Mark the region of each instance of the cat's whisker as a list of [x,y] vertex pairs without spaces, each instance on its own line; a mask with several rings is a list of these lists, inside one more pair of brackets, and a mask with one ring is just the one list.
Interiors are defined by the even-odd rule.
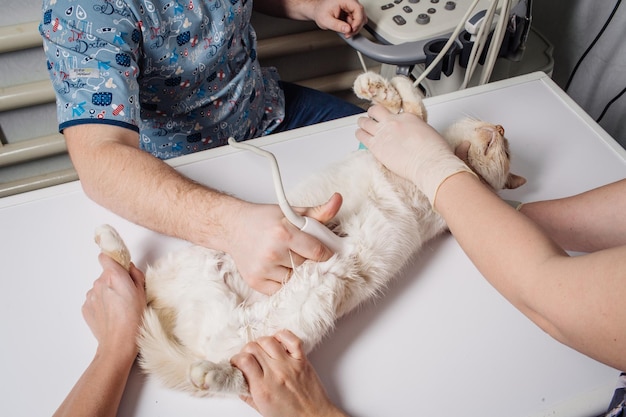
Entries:
[[291,269],[287,268],[286,273],[281,283],[283,286],[287,284],[287,283],[290,279],[293,271],[293,269]]
[[295,270],[296,266],[293,258],[293,254],[291,250],[288,251],[289,255],[291,267],[292,270]]

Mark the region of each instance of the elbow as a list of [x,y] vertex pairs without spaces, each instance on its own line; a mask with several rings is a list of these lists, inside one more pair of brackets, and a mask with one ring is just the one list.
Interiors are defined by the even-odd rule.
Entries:
[[106,198],[105,193],[107,186],[106,178],[99,174],[97,161],[92,161],[88,159],[83,159],[76,161],[72,158],[81,188],[84,194],[91,200],[100,205],[105,205]]
[[99,204],[101,203],[99,196],[97,187],[92,182],[88,180],[84,180],[83,177],[79,173],[79,181],[82,189],[85,195],[91,200]]

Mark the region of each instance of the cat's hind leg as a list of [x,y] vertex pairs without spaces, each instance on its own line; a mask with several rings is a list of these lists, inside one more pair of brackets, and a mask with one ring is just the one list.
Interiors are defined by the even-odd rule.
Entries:
[[381,104],[391,111],[398,114],[401,109],[402,100],[396,89],[392,86],[388,80],[381,75],[373,72],[366,72],[358,76],[354,82],[353,89],[357,97],[371,101],[376,104]]
[[234,367],[226,360],[221,360],[217,363],[204,359],[202,354],[191,350],[180,342],[169,327],[176,318],[172,316],[168,318],[166,311],[157,311],[149,305],[144,314],[138,342],[140,352],[139,363],[143,371],[155,377],[166,387],[192,393],[193,395],[205,397],[219,395],[248,395],[248,389],[247,384],[240,370]]
[[417,115],[425,121],[427,121],[427,112],[424,105],[423,106],[422,96],[418,89],[414,86],[412,80],[408,77],[399,75],[392,78],[390,82],[401,98],[402,110],[405,112]]
[[111,226],[106,224],[96,227],[94,239],[103,253],[109,256],[121,265],[127,270],[130,268],[131,256],[124,242],[116,230]]
[[249,395],[248,385],[241,371],[232,365],[227,361],[216,363],[204,360],[193,363],[189,372],[189,376],[192,384],[200,391],[204,391],[217,394],[240,395]]

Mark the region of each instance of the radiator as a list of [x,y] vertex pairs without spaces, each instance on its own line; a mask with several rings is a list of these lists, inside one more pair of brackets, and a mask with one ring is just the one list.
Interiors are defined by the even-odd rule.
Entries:
[[[277,67],[283,79],[333,94],[339,94],[349,91],[356,76],[363,71],[356,56],[334,32],[323,31],[305,25],[305,29],[299,32],[265,37],[259,36],[258,55],[262,65],[272,65]],[[2,171],[68,153],[63,137],[55,131],[42,136],[13,141],[9,138],[0,138],[0,160],[0,197],[19,193],[76,180],[78,175],[68,161],[69,167],[48,172],[31,174],[27,172],[22,178],[6,180],[7,174],[3,175]],[[45,79],[0,88],[0,113],[30,108],[46,104],[54,103],[55,97],[50,81]],[[11,59],[12,53],[42,47],[42,41],[38,31],[38,21],[15,25],[0,27],[0,59]],[[316,69],[316,65],[302,65],[303,56],[315,60],[335,61],[331,73],[321,74],[311,73],[311,69]],[[341,55],[342,59],[327,59],[326,53]],[[367,60],[367,65],[374,67],[380,65]]]

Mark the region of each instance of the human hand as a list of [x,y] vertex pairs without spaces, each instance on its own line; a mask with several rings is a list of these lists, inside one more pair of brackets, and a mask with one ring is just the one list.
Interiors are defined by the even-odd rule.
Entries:
[[356,0],[320,0],[316,2],[311,2],[313,7],[313,19],[321,29],[334,31],[343,34],[347,39],[358,33],[367,22],[367,19],[364,7]]
[[99,352],[112,353],[117,356],[128,355],[133,358],[137,355],[137,347],[136,340],[143,313],[146,306],[146,298],[144,286],[145,279],[143,273],[131,263],[130,274],[121,266],[107,255],[99,254],[99,261],[103,269],[102,273],[87,293],[82,309],[83,316],[98,342],[98,348]]
[[429,199],[433,206],[439,186],[449,177],[459,172],[472,172],[465,163],[455,156],[450,146],[438,132],[420,118],[410,113],[393,114],[381,105],[374,105],[368,111],[368,117],[362,117],[357,120],[359,128],[356,132],[356,136],[382,164],[398,175],[413,182]]
[[308,417],[317,417],[346,416],[337,407],[332,404],[315,370],[303,352],[302,341],[290,331],[284,330],[271,337],[264,337],[245,345],[241,352],[231,359],[231,363],[242,371],[247,381],[250,391],[250,396],[241,398],[265,417],[293,416]]
[[[262,205],[243,202],[241,210],[237,212],[233,225],[231,244],[227,251],[234,260],[240,274],[252,289],[268,295],[275,293],[290,277],[293,268],[300,265],[307,259],[318,261],[327,261],[334,253],[315,237],[301,231],[287,220],[277,205]],[[298,213],[315,219],[324,224],[333,218],[341,207],[342,199],[341,194],[334,194],[326,203],[316,207],[306,208],[294,208]]]

